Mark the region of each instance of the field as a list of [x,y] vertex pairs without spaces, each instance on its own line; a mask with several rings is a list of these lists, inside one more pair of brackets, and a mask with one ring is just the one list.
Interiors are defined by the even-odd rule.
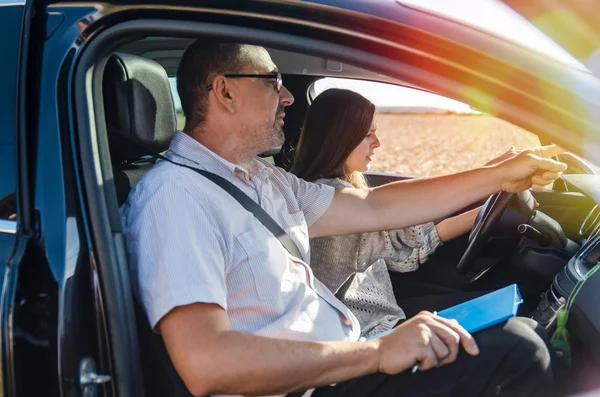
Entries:
[[[375,151],[374,160],[371,165],[371,171],[423,176],[429,176],[460,171],[478,166],[509,149],[511,145],[518,149],[523,149],[540,145],[536,136],[505,121],[485,115],[379,113],[377,117],[377,134],[381,142],[381,147]],[[184,129],[184,114],[177,113],[178,129]]]
[[518,149],[529,148],[540,144],[536,136],[520,128],[496,118],[484,115],[428,114],[407,114],[385,113],[377,115],[377,134],[381,142],[381,147],[375,151],[375,156],[371,167],[371,171],[423,176],[438,175],[462,170],[478,166],[509,149],[511,145]]

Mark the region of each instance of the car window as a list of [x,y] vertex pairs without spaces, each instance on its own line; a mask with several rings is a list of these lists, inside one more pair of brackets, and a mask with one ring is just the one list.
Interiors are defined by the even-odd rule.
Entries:
[[325,90],[331,88],[342,88],[352,90],[364,96],[376,105],[377,111],[376,119],[377,133],[382,146],[376,150],[370,171],[400,174],[414,176],[432,176],[461,171],[482,165],[510,148],[523,149],[539,146],[540,142],[536,135],[495,117],[477,111],[466,104],[421,90],[383,83],[339,78],[324,78],[315,82],[308,92],[312,99]]
[[185,123],[185,117],[182,110],[180,98],[177,91],[177,81],[176,77],[169,77],[169,81],[172,95],[174,101],[177,120],[177,130],[183,130]]

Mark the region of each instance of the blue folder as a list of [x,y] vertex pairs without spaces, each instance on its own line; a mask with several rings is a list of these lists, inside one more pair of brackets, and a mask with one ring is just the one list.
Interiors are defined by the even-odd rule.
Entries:
[[523,301],[519,290],[517,284],[513,284],[506,287],[438,312],[437,315],[444,318],[457,320],[460,325],[470,333],[474,333],[481,330],[503,322],[516,315],[519,306]]
[[[518,307],[523,301],[519,289],[515,283],[506,287],[438,312],[437,315],[447,319],[454,319],[471,334],[481,330],[503,322],[516,315]],[[378,338],[390,332],[391,330],[366,338],[369,339]]]

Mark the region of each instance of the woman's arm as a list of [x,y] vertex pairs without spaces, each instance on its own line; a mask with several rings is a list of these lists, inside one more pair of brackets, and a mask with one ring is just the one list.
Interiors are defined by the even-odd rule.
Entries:
[[424,224],[395,230],[389,232],[389,240],[395,252],[394,256],[387,259],[391,259],[386,261],[389,270],[402,273],[416,271],[420,265],[427,261],[429,256],[437,249],[441,242],[435,225],[432,222]]
[[482,207],[478,207],[456,216],[445,219],[436,225],[437,232],[439,237],[442,242],[448,241],[465,233],[469,232],[472,228],[477,215]]
[[533,154],[538,152],[547,155],[555,153],[547,149],[525,150],[513,157],[491,166],[483,167],[443,176],[419,178],[399,181],[367,190],[343,188],[338,188],[331,204],[320,218],[309,227],[310,237],[317,237],[385,230],[392,230],[423,223],[448,216],[470,204],[488,197],[498,191],[519,192],[530,188],[540,190],[557,179],[566,168],[565,164]]

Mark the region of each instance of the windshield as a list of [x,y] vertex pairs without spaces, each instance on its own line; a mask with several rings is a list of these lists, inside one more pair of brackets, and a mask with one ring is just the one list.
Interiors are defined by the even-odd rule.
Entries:
[[499,0],[396,0],[400,4],[414,8],[421,9],[470,26],[508,40],[522,46],[545,55],[563,63],[576,67],[582,70],[588,70],[585,66],[545,34],[511,8]]

